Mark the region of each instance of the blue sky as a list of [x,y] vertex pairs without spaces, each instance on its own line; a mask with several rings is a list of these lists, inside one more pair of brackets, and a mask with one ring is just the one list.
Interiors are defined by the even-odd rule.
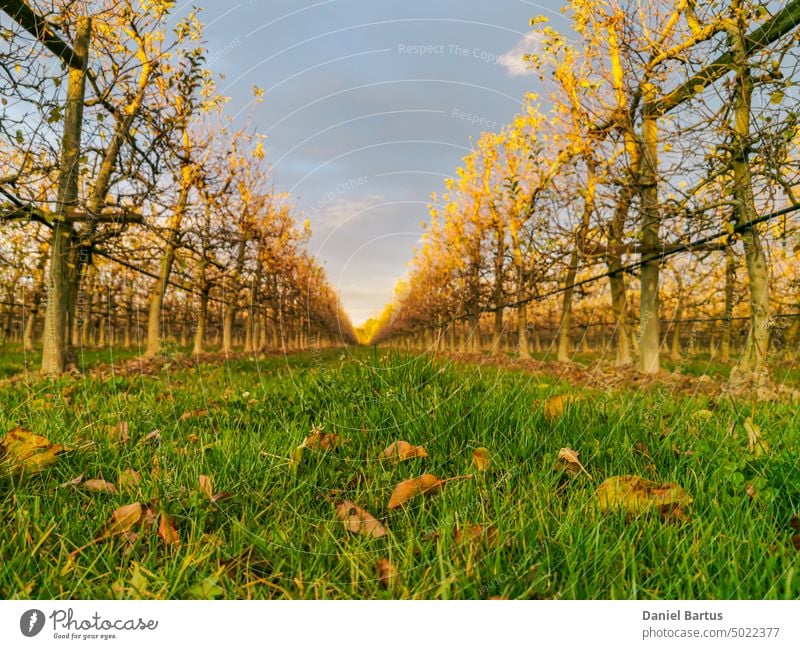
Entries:
[[356,325],[376,314],[391,297],[394,284],[405,272],[421,233],[431,192],[441,190],[443,178],[452,174],[482,130],[497,130],[518,111],[525,93],[540,91],[537,79],[526,72],[520,56],[534,46],[528,34],[529,18],[548,14],[554,27],[566,30],[560,2],[420,0],[397,2],[371,0],[244,0],[231,3],[209,0],[203,4],[210,67],[225,76],[219,83],[220,90],[231,97],[229,112],[247,114],[254,84],[266,90],[264,101],[255,107],[254,120],[258,130],[267,134],[266,146],[276,188],[289,193],[314,232],[310,250],[320,259]]

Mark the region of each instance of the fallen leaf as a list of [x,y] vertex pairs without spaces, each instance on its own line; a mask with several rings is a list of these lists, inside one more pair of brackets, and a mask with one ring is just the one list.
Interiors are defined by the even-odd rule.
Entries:
[[432,474],[424,474],[417,478],[409,479],[398,483],[392,493],[388,505],[388,509],[394,509],[401,506],[411,499],[418,495],[437,491],[444,482]]
[[336,433],[314,432],[312,434],[306,437],[302,445],[302,447],[310,449],[334,450],[339,444],[339,437]]
[[387,532],[386,528],[373,516],[368,512],[349,501],[343,501],[336,506],[336,513],[338,518],[344,523],[345,529],[353,533],[379,538],[385,536]]
[[20,427],[16,427],[7,433],[0,442],[0,468],[10,472],[22,472],[35,473],[56,462],[58,454],[66,450],[61,444],[53,444],[46,438]]
[[212,503],[218,502],[218,501],[227,499],[232,497],[232,494],[225,492],[218,492],[211,496],[210,501]]
[[192,443],[198,443],[199,439],[198,435],[196,434],[191,434],[187,436],[187,441],[191,442]]
[[394,587],[397,581],[397,573],[390,561],[386,558],[379,558],[376,562],[376,569],[379,583],[384,588],[388,590]]
[[570,448],[566,447],[560,449],[557,457],[556,464],[557,468],[561,468],[564,469],[569,477],[573,478],[582,471],[583,471],[591,481],[592,477],[578,459],[578,452]]
[[598,488],[595,495],[599,510],[605,512],[616,509],[621,509],[630,514],[638,513],[654,507],[675,506],[689,506],[694,500],[679,486],[672,483],[661,484],[636,476],[627,475],[608,478]]
[[213,483],[211,477],[206,475],[199,475],[199,484],[201,492],[209,499],[212,499],[213,495]]
[[156,445],[160,444],[161,439],[161,434],[159,429],[155,429],[149,433],[144,437],[144,441]]
[[83,488],[90,491],[112,494],[117,494],[118,490],[114,484],[101,479],[91,479],[83,481]]
[[748,451],[757,457],[769,452],[769,446],[767,442],[763,437],[760,427],[754,423],[751,417],[747,417],[744,422],[743,425],[748,437]]
[[209,413],[209,409],[197,409],[197,410],[184,411],[177,421],[182,422],[191,419],[198,418],[207,416]]
[[480,471],[485,471],[488,469],[490,462],[490,454],[487,448],[481,447],[474,450],[472,456],[472,464]]
[[118,507],[113,513],[109,522],[97,538],[104,539],[131,531],[134,525],[140,522],[143,518],[146,507],[139,502]]
[[180,542],[177,530],[174,527],[170,518],[166,513],[162,512],[160,516],[160,520],[158,530],[158,536],[168,545],[179,545]]
[[59,485],[62,489],[70,486],[76,486],[80,484],[83,480],[84,474],[80,474],[79,476],[69,481],[63,483]]
[[130,438],[128,421],[122,421],[114,425],[108,426],[108,435],[111,440],[116,440],[122,444],[126,444]]
[[427,458],[428,454],[426,450],[423,446],[415,446],[404,440],[395,441],[382,452],[381,459],[391,459],[395,464],[407,460],[418,458]]
[[547,398],[542,404],[542,410],[544,415],[548,422],[552,422],[556,419],[562,416],[567,406],[574,403],[575,399],[574,395],[565,394],[561,394]]
[[122,490],[129,490],[137,486],[141,482],[142,478],[138,472],[129,468],[119,473],[118,482],[119,485]]

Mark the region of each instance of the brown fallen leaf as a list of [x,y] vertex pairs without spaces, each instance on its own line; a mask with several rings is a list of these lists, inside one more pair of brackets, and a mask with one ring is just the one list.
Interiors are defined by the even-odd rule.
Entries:
[[542,409],[545,419],[551,423],[556,419],[562,416],[566,408],[576,400],[574,395],[566,394],[560,394],[547,398],[542,404]]
[[490,462],[490,454],[487,448],[480,447],[473,450],[472,463],[478,471],[485,471],[488,469]]
[[114,484],[101,479],[90,479],[84,481],[82,485],[84,489],[90,491],[111,494],[117,494],[118,490]]
[[64,446],[57,444],[53,444],[46,438],[20,427],[16,427],[7,433],[0,442],[0,473],[8,472],[13,473],[20,472],[35,473],[56,462],[58,455],[66,450]]
[[387,558],[379,558],[376,562],[376,569],[379,583],[384,588],[388,590],[395,587],[397,580],[397,573],[394,567]]
[[166,513],[162,512],[160,516],[160,520],[158,530],[158,536],[168,545],[179,545],[180,543],[178,533],[173,524],[170,518]]
[[187,441],[191,442],[192,443],[198,443],[200,437],[196,434],[191,434],[187,436]]
[[161,434],[159,429],[155,429],[146,435],[143,439],[145,442],[157,445],[161,442]]
[[128,468],[120,472],[118,478],[118,483],[121,490],[130,490],[137,486],[142,480],[140,473],[132,469]]
[[390,459],[396,464],[403,461],[418,458],[427,458],[428,454],[426,450],[423,446],[415,446],[404,440],[399,440],[389,445],[382,453],[380,459]]
[[233,494],[226,492],[218,492],[211,496],[210,502],[213,503],[233,497]]
[[336,513],[338,518],[344,523],[345,529],[353,533],[379,538],[385,536],[387,532],[386,528],[373,516],[368,512],[349,501],[344,501],[336,505]]
[[119,442],[121,444],[127,444],[130,439],[129,429],[129,425],[127,421],[122,421],[114,425],[108,426],[107,430],[109,439]]
[[199,484],[200,490],[209,500],[213,498],[213,482],[210,476],[204,475],[199,475]]
[[80,484],[83,480],[84,474],[80,474],[79,476],[73,479],[66,482],[60,484],[59,487],[64,488],[72,486],[76,486]]
[[638,513],[653,508],[661,508],[667,506],[686,507],[694,501],[680,486],[672,483],[660,484],[637,476],[627,475],[608,478],[598,487],[595,496],[600,511],[605,512],[617,509],[621,509],[630,514]]
[[556,464],[556,468],[564,469],[569,477],[573,478],[581,472],[584,472],[589,479],[593,480],[592,476],[587,471],[578,458],[579,453],[571,448],[566,447],[560,449],[557,457]]
[[198,418],[207,416],[209,413],[209,409],[197,409],[195,410],[186,411],[182,413],[178,420],[179,422],[183,422],[190,419]]
[[314,450],[320,449],[325,450],[333,450],[339,445],[339,436],[334,433],[327,433],[319,431],[321,432],[314,432],[305,438],[302,447]]
[[423,474],[422,476],[403,481],[397,484],[391,495],[388,505],[388,509],[394,509],[403,505],[409,500],[421,494],[433,493],[439,490],[444,483],[455,480],[472,478],[472,475],[459,476],[447,479],[440,479],[432,474]]

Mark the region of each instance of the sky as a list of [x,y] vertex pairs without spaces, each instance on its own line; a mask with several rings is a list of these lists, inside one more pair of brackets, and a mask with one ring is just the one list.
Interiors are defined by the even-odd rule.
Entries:
[[[313,230],[309,250],[320,260],[354,325],[378,314],[391,299],[396,281],[404,276],[423,231],[432,192],[441,190],[482,131],[497,131],[518,112],[526,92],[541,93],[538,80],[526,67],[521,56],[537,46],[528,28],[531,16],[546,15],[559,31],[568,29],[558,1],[538,3],[521,0],[395,0],[205,0],[202,4],[210,68],[221,76],[218,90],[230,97],[229,112],[243,120],[251,111],[255,129],[267,136],[265,146],[276,189],[288,193],[295,204],[298,219],[308,218]],[[264,89],[263,102],[253,105],[252,86]]]

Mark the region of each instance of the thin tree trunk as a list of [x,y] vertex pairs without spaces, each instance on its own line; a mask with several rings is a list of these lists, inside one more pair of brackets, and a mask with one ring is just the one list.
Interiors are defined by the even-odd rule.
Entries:
[[87,18],[79,18],[73,48],[82,62],[82,67],[71,67],[68,74],[67,96],[64,114],[64,131],[62,137],[57,202],[57,213],[59,217],[53,227],[44,332],[43,339],[42,372],[49,374],[59,374],[65,370],[68,343],[67,336],[67,323],[69,308],[70,278],[70,265],[74,244],[74,229],[71,223],[62,219],[72,216],[78,199],[78,185],[80,150],[85,92],[86,68],[91,30],[91,21]]

